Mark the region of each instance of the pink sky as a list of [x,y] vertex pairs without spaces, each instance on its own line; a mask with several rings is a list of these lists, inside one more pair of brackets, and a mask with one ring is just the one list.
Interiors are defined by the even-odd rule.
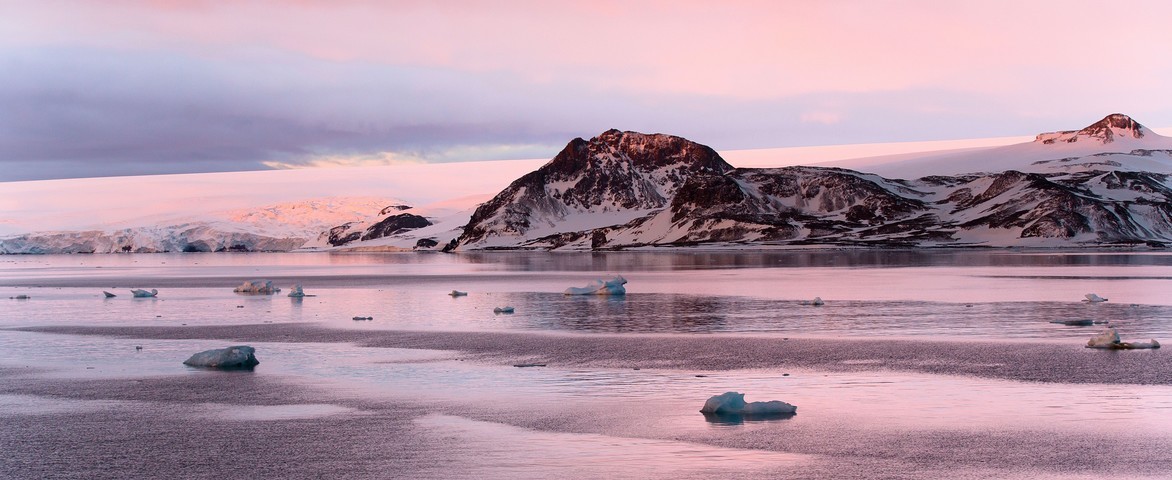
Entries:
[[103,168],[139,173],[257,169],[269,164],[321,164],[332,159],[404,159],[428,161],[549,157],[574,136],[588,137],[610,128],[679,134],[722,150],[790,146],[931,140],[1018,135],[1085,126],[1111,112],[1124,112],[1153,127],[1172,125],[1172,99],[1159,93],[1172,82],[1172,59],[1159,53],[1172,39],[1165,22],[1172,10],[1166,2],[1140,1],[1106,7],[1100,2],[1045,1],[609,2],[154,1],[76,2],[0,2],[0,99],[15,99],[15,115],[0,121],[0,149],[10,180],[100,174]]

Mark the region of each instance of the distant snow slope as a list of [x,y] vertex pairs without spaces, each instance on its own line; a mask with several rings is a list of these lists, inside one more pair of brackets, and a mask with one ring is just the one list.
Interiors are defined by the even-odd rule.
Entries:
[[827,162],[827,165],[866,171],[892,178],[914,179],[931,175],[951,175],[973,173],[992,173],[1010,170],[1046,174],[1108,169],[1116,170],[1172,173],[1172,137],[1165,137],[1139,124],[1125,115],[1113,114],[1083,129],[1038,134],[1033,141],[994,147],[905,154]]
[[224,251],[286,251],[299,248],[339,222],[362,222],[372,220],[387,206],[402,204],[398,199],[370,197],[332,197],[197,214],[157,215],[123,222],[102,228],[75,231],[50,231],[18,235],[0,239],[0,253],[82,253]]
[[415,205],[435,203],[473,194],[496,192],[520,175],[541,165],[545,160],[511,160],[441,164],[419,164],[378,167],[325,168],[217,173],[90,178],[0,183],[0,236],[29,232],[102,229],[152,219],[161,220],[182,215],[198,215],[252,207],[333,197],[391,197]]

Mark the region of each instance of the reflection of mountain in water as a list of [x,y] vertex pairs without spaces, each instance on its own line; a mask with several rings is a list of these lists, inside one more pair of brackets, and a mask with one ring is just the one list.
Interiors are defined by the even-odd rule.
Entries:
[[729,318],[743,300],[733,297],[710,297],[690,295],[629,294],[625,296],[572,296],[541,294],[529,294],[539,298],[533,298],[532,304],[543,304],[549,312],[535,312],[533,328],[544,329],[585,331],[604,333],[694,333],[720,331],[729,328]]

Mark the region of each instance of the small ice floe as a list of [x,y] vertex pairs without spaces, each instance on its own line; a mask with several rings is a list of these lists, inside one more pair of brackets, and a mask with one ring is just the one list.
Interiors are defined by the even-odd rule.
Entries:
[[1090,319],[1067,319],[1065,320],[1056,320],[1049,322],[1051,323],[1060,324],[1070,326],[1091,326],[1096,323]]
[[573,287],[567,288],[564,292],[565,295],[625,295],[626,291],[624,286],[628,281],[621,276],[616,276],[610,280],[596,280],[592,283],[584,287]]
[[353,319],[351,320],[360,321],[368,321],[373,320],[373,316],[356,316],[351,318]]
[[806,305],[817,306],[822,306],[824,305],[824,301],[819,297],[815,297],[813,300],[805,303]]
[[255,349],[250,346],[233,346],[225,348],[209,350],[197,353],[182,363],[189,366],[224,369],[250,369],[260,363],[255,356]]
[[1153,349],[1160,348],[1160,344],[1154,338],[1149,342],[1122,342],[1115,328],[1109,327],[1101,333],[1091,338],[1087,344],[1087,348],[1112,349],[1119,349],[1123,350],[1130,349]]
[[510,306],[506,306],[502,307],[497,307],[493,310],[495,314],[510,314],[514,313],[514,307]]
[[454,297],[466,296],[469,294],[466,292],[456,290],[452,290],[448,295]]
[[138,298],[147,298],[156,297],[158,293],[157,289],[152,289],[149,291],[142,289],[133,289],[131,290],[133,297]]
[[112,298],[116,297],[116,294],[106,291],[101,292],[104,294],[104,298]]
[[273,294],[280,291],[279,287],[274,286],[273,282],[268,280],[259,279],[257,280],[251,280],[243,282],[240,286],[235,287],[233,291],[236,293],[251,294]]
[[1085,299],[1084,301],[1092,303],[1099,303],[1108,301],[1108,299],[1101,297],[1094,293],[1085,294]]
[[20,300],[27,300],[31,298],[29,295],[24,294],[20,294],[12,297],[8,297],[11,299]]
[[308,295],[304,293],[303,289],[302,284],[295,284],[291,289],[290,293],[286,296],[296,298],[314,297],[316,295]]
[[782,401],[755,402],[747,403],[743,400],[744,394],[737,392],[728,392],[708,398],[700,412],[707,416],[712,415],[718,416],[723,415],[751,418],[776,418],[796,414],[796,406]]

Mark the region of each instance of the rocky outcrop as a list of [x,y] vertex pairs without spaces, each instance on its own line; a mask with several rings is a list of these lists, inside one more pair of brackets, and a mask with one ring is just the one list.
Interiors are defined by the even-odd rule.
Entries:
[[1079,130],[1063,131],[1039,134],[1034,141],[1047,144],[1086,142],[1096,142],[1100,144],[1106,144],[1125,139],[1140,139],[1151,133],[1148,129],[1128,116],[1116,113],[1109,115],[1097,122]]
[[361,240],[369,240],[393,235],[404,232],[408,230],[430,226],[432,223],[424,217],[407,213],[391,215],[369,226],[361,236]]

